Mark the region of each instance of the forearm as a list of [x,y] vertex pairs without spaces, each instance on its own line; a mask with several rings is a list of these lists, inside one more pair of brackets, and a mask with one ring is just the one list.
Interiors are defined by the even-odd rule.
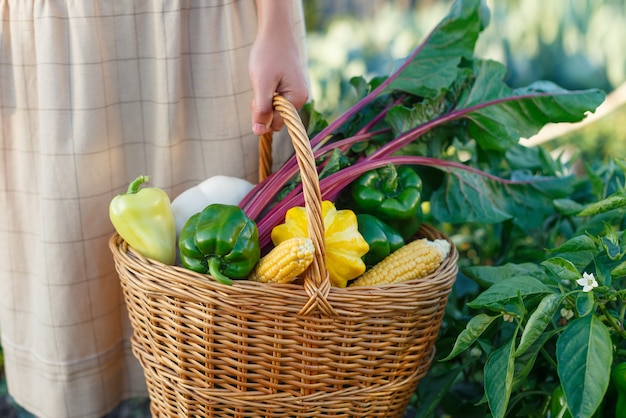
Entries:
[[251,49],[249,69],[254,93],[252,112],[253,131],[257,134],[262,134],[269,128],[277,131],[282,125],[282,120],[278,114],[273,116],[272,98],[275,93],[279,93],[289,100],[297,108],[301,107],[307,100],[308,92],[298,40],[294,28],[294,1],[300,0],[256,0],[258,19],[258,30],[256,39]]
[[258,25],[258,34],[261,35],[273,34],[278,32],[286,34],[293,39],[292,20],[292,2],[297,0],[256,0]]

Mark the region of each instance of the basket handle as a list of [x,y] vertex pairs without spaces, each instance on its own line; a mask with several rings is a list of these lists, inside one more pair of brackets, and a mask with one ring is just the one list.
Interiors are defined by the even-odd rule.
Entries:
[[[302,180],[302,186],[309,236],[313,243],[315,251],[315,256],[304,277],[304,288],[309,298],[298,314],[305,315],[310,314],[316,309],[329,316],[338,315],[327,299],[331,286],[328,274],[325,265],[325,253],[324,228],[321,205],[322,200],[317,170],[313,153],[306,130],[295,107],[283,96],[275,95],[273,102],[274,109],[279,112],[284,121],[293,145]],[[263,180],[271,171],[272,159],[271,155],[272,137],[271,133],[261,136],[259,147],[259,180]]]

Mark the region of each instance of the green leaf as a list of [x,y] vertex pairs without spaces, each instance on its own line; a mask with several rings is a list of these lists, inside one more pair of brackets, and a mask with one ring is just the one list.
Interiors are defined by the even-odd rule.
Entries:
[[469,365],[465,363],[459,366],[440,374],[435,374],[431,372],[421,380],[418,387],[419,401],[419,407],[412,418],[426,418],[433,417],[434,412],[439,406],[442,400],[447,394],[449,389],[458,378],[458,377]]
[[525,326],[518,346],[515,352],[515,356],[518,357],[524,353],[543,333],[548,325],[551,321],[560,305],[563,298],[562,294],[547,294],[540,302],[529,318]]
[[516,172],[511,182],[505,183],[488,177],[482,174],[453,167],[446,167],[448,174],[444,178],[443,184],[431,194],[430,200],[433,216],[441,222],[460,223],[474,222],[483,223],[498,223],[513,218],[515,223],[523,229],[533,229],[541,225],[545,218],[553,214],[553,200],[558,197],[569,192],[572,184],[572,178],[568,177],[554,178],[549,177],[531,176]]
[[481,9],[486,7],[481,0],[454,1],[449,13],[434,29],[408,62],[408,64],[390,84],[386,90],[398,89],[418,96],[429,97],[437,95],[441,90],[446,89],[457,80],[461,58],[471,59],[473,55],[476,41],[483,26],[481,19]]
[[620,278],[626,276],[626,261],[623,261],[612,269],[610,272],[611,277],[615,279]]
[[613,234],[610,235],[601,237],[600,242],[606,253],[609,258],[614,261],[621,259],[622,255],[623,255],[620,246],[619,239]]
[[533,263],[522,263],[516,264],[512,263],[508,263],[501,266],[474,266],[463,269],[463,273],[479,284],[484,287],[489,287],[494,284],[502,281],[507,280],[511,277],[522,275],[535,277],[542,282],[546,277],[544,269]]
[[326,162],[324,166],[319,175],[320,179],[324,178],[332,174],[337,172],[346,167],[350,165],[349,159],[338,149],[333,149],[330,155],[326,157]]
[[441,187],[434,191],[430,198],[431,211],[434,217],[441,222],[460,223],[474,222],[483,223],[499,223],[511,218],[511,215],[501,208],[506,198],[493,182],[488,180],[483,176],[463,170],[450,169],[450,174],[445,177],[445,182]]
[[566,215],[575,215],[583,209],[583,205],[571,199],[567,198],[561,199],[556,199],[552,202],[555,208],[559,213]]
[[595,251],[597,248],[596,243],[590,236],[586,235],[578,235],[566,241],[562,244],[552,249],[551,252],[556,253],[572,252],[583,251]]
[[541,147],[530,147],[520,144],[516,144],[505,150],[504,157],[513,170],[526,170],[532,172],[538,171],[547,176],[556,176],[561,170],[558,163],[553,159],[545,148]]
[[468,307],[476,309],[485,308],[499,310],[505,305],[518,299],[519,296],[523,297],[531,295],[535,295],[552,293],[550,289],[537,279],[531,276],[515,276],[503,281],[495,284],[481,294],[472,301],[467,304]]
[[467,349],[476,341],[495,319],[499,318],[501,316],[492,316],[482,313],[471,318],[464,330],[459,335],[456,340],[452,350],[449,355],[442,359],[441,361],[448,361]]
[[510,340],[502,347],[494,351],[490,356],[485,364],[484,373],[485,394],[493,417],[497,418],[505,416],[511,393],[514,371],[514,351],[513,340]]
[[524,230],[534,229],[541,226],[546,218],[553,216],[554,211],[553,204],[554,199],[565,196],[572,191],[573,177],[568,176],[552,177],[537,176],[517,171],[512,174],[511,180],[519,182],[514,184],[503,185],[505,198],[503,202],[503,207],[507,212],[513,216],[514,223]]
[[557,333],[556,329],[551,331],[547,331],[538,336],[538,338],[520,355],[515,354],[515,368],[513,384],[513,391],[522,386],[528,383],[527,379],[530,374],[531,373],[538,355],[542,352],[543,346]]
[[549,252],[570,262],[574,266],[576,270],[581,271],[585,269],[593,260],[598,248],[596,241],[588,235],[578,235],[565,242],[561,245],[549,251]]
[[581,278],[581,274],[573,263],[566,259],[562,257],[552,257],[540,263],[544,266],[556,277],[560,280],[566,280],[575,281]]
[[[459,102],[457,109],[476,108],[465,116],[469,121],[468,129],[470,134],[483,148],[504,151],[510,146],[518,143],[520,137],[529,137],[535,134],[548,122],[574,122],[582,120],[587,112],[594,109],[604,101],[605,95],[599,90],[567,91],[549,82],[537,82],[527,87],[513,90],[503,82],[507,73],[506,67],[500,63],[488,60],[476,61],[475,70],[477,77],[472,89],[466,93]],[[490,106],[485,106],[486,103],[494,103]]]
[[595,310],[595,298],[593,292],[579,292],[576,297],[575,305],[579,316],[587,316]]
[[424,99],[420,102],[415,104],[410,108],[398,105],[391,108],[386,115],[385,120],[393,130],[394,136],[398,136],[403,133],[415,127],[439,116],[445,111],[445,97],[443,94],[438,96]]
[[612,362],[612,344],[607,327],[593,315],[588,315],[571,322],[558,338],[556,348],[557,371],[566,395],[568,406],[573,416],[580,417],[591,417],[602,402],[609,384],[611,366]]
[[309,101],[302,108],[299,113],[303,123],[307,130],[307,136],[312,137],[327,126],[328,123],[321,113],[315,110],[314,106],[315,102],[313,101]]

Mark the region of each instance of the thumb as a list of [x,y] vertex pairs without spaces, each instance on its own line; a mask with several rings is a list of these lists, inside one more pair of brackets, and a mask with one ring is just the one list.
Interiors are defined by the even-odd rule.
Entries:
[[273,91],[272,93],[256,94],[253,99],[251,107],[252,113],[252,129],[255,134],[259,136],[267,132],[273,121],[273,116],[274,112],[273,105]]

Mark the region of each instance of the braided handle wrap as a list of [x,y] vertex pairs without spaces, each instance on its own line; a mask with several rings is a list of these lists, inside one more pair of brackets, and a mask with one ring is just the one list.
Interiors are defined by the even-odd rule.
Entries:
[[258,181],[261,182],[262,181],[271,174],[272,166],[273,162],[272,149],[273,135],[272,131],[268,131],[261,136],[259,140],[259,176]]

